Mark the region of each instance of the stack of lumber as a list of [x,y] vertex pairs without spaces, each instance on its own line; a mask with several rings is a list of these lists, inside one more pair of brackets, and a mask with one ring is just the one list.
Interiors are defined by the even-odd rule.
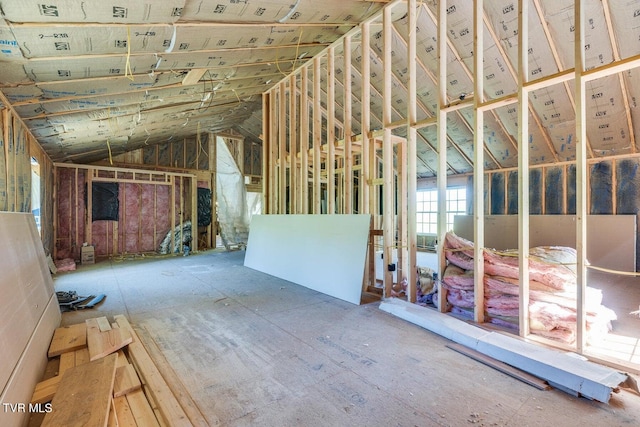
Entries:
[[204,426],[209,425],[180,383],[175,381],[168,382],[158,368],[147,350],[125,317],[117,314],[111,324],[106,317],[87,319],[86,322],[56,329],[48,353],[49,358],[59,357],[58,374],[37,384],[31,402],[32,407],[40,407],[46,413],[42,422],[42,427],[65,426],[120,426]]

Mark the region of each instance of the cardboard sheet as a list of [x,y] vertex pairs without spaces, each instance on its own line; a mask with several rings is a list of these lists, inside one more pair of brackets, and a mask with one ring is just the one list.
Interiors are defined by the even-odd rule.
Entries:
[[252,219],[244,265],[250,268],[272,275],[355,304],[360,304],[370,222],[370,215],[255,215]]

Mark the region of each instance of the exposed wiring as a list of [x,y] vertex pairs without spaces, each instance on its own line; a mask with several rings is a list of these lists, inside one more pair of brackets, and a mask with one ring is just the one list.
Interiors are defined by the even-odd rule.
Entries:
[[109,160],[111,167],[113,164],[112,153],[111,151],[110,142],[108,138],[106,142],[107,144],[108,152],[109,156]]
[[131,27],[127,26],[127,53],[125,69],[125,77],[126,77],[133,81],[134,77],[131,68],[130,60],[131,50],[131,43],[130,28]]
[[[295,70],[295,67],[298,59],[299,49],[302,39],[303,30],[301,29],[300,28],[300,33],[296,46],[296,52],[294,60],[292,64],[292,66],[291,71]],[[277,54],[277,50],[276,53],[276,61],[275,59],[276,66],[279,72],[285,76],[289,75],[283,71],[280,67],[279,60]]]

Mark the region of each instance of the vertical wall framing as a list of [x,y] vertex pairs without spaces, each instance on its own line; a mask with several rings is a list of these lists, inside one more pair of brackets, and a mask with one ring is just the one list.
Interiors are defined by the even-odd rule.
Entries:
[[474,170],[473,176],[474,190],[474,229],[474,320],[479,323],[484,323],[484,251],[484,197],[477,197],[484,194],[484,111],[477,107],[484,102],[484,66],[483,61],[484,57],[483,42],[483,0],[475,0],[474,5],[473,29],[474,33],[474,120],[474,156],[473,160]]
[[[437,41],[438,63],[438,78],[437,82],[438,94],[437,124],[438,146],[438,158],[437,181],[438,197],[437,240],[440,244],[438,246],[438,273],[441,280],[444,272],[445,257],[443,245],[446,229],[446,213],[447,157],[446,153],[447,143],[447,112],[445,107],[448,103],[446,89],[447,91],[447,46],[446,42],[447,34],[447,23],[446,2],[440,2],[438,5],[438,34]],[[442,285],[442,281],[438,280],[438,310],[441,312],[447,312],[447,290]]]
[[[518,171],[527,171],[527,173],[518,173],[518,194],[529,194],[529,149],[528,142],[529,128],[528,124],[529,94],[525,89],[528,75],[528,16],[529,0],[518,0],[518,42],[520,47],[518,61],[518,81],[519,85],[518,96]],[[519,264],[520,271],[519,280],[520,291],[519,296],[519,306],[523,308],[519,313],[519,335],[525,337],[529,334],[529,245],[529,197],[520,197],[518,203],[518,220]]]
[[583,75],[585,68],[585,59],[584,48],[585,44],[583,6],[583,0],[575,0],[574,30],[575,75],[575,85],[576,143],[576,241],[577,263],[577,323],[576,344],[578,353],[583,353],[586,342],[586,319],[585,304],[586,282],[587,228],[587,154],[586,115],[585,82]]
[[[475,122],[469,129],[474,136],[474,158],[457,151],[473,167],[475,243],[475,321],[484,322],[483,249],[485,208],[519,214],[520,300],[520,336],[529,337],[528,313],[529,197],[520,197],[516,206],[510,193],[516,190],[519,195],[529,195],[529,171],[540,167],[540,181],[545,186],[556,181],[563,195],[551,199],[544,189],[541,193],[541,213],[572,214],[573,191],[568,177],[573,173],[573,162],[559,162],[556,155],[548,165],[530,165],[528,142],[530,137],[529,116],[539,126],[539,118],[531,108],[530,92],[575,80],[575,97],[577,148],[575,202],[577,216],[578,278],[578,352],[584,352],[585,328],[584,310],[586,217],[590,202],[588,191],[589,165],[598,159],[586,159],[589,152],[585,123],[585,82],[640,67],[640,60],[633,58],[588,71],[584,69],[584,34],[580,24],[582,0],[575,2],[575,53],[576,69],[529,81],[529,34],[527,20],[530,1],[518,0],[518,70],[508,70],[517,81],[517,91],[485,101],[483,50],[487,44],[497,43],[495,33],[487,32],[492,38],[485,43],[483,36],[488,24],[482,0],[473,1],[474,45],[473,70],[467,70],[474,83],[473,98],[459,99],[447,93],[449,55],[459,56],[449,39],[451,23],[447,23],[447,2],[439,2],[437,15],[423,2],[408,0],[391,2],[381,12],[364,22],[264,94],[265,119],[264,134],[269,139],[265,152],[270,158],[265,168],[265,196],[270,213],[286,213],[285,200],[295,200],[297,205],[289,210],[304,213],[369,212],[373,217],[373,242],[383,254],[384,297],[391,297],[393,277],[387,267],[394,267],[393,252],[398,249],[402,266],[398,280],[408,279],[407,299],[415,302],[416,204],[416,173],[417,144],[427,142],[419,131],[428,126],[437,126],[437,142],[425,144],[437,155],[437,169],[438,205],[438,254],[444,260],[442,245],[445,233],[447,173],[458,173],[447,159],[447,150],[457,148],[448,143],[448,118],[460,117],[462,108],[472,108]],[[518,118],[517,143],[518,167],[489,170],[490,179],[485,180],[485,154],[489,164],[497,159],[485,150],[484,119],[498,120],[498,108],[517,103]],[[416,55],[417,28],[420,14],[428,15],[437,24],[437,70],[428,70]],[[416,70],[421,68],[433,80],[438,99],[434,115],[415,100],[421,84]],[[407,51],[406,87],[398,77],[392,51],[399,45]],[[631,209],[614,190],[612,212],[626,213]],[[611,158],[612,181],[630,166]],[[406,109],[396,109],[397,89],[408,93]],[[439,310],[447,311],[446,290],[439,287]],[[484,200],[485,189],[494,193],[496,208]],[[407,14],[408,26],[397,25],[391,20]],[[286,166],[299,169],[299,174],[285,175]],[[384,76],[371,77],[374,65]],[[542,135],[548,146],[552,145],[547,136]],[[299,132],[285,127],[296,125]],[[342,135],[336,135],[336,129],[343,129]],[[361,83],[358,89],[353,86],[357,80]],[[438,273],[442,276],[443,261]],[[379,104],[372,107],[373,98]]]

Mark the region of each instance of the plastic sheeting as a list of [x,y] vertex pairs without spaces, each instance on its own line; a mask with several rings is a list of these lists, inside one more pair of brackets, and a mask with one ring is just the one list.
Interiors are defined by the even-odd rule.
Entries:
[[119,215],[119,202],[118,198],[119,192],[119,183],[107,183],[97,182],[92,184],[92,221],[107,220],[118,221]]
[[226,249],[234,245],[246,245],[248,239],[249,223],[250,219],[247,208],[247,200],[244,179],[232,155],[223,139],[217,137],[217,168],[216,183],[219,232]]

